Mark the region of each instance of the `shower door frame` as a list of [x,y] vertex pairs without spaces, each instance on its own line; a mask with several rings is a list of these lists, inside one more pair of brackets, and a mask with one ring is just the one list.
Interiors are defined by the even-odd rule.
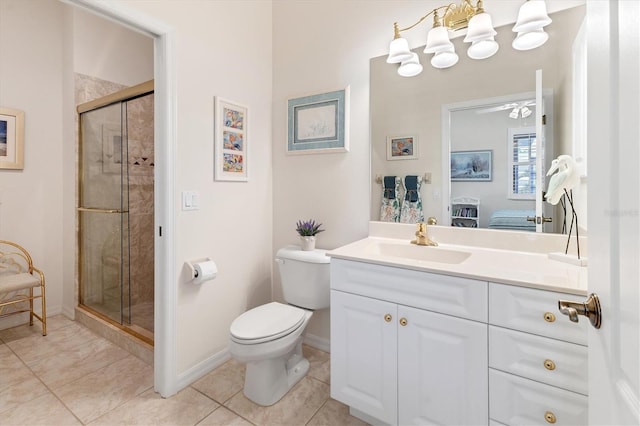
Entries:
[[[78,256],[77,268],[78,284],[78,306],[114,326],[150,345],[154,346],[154,339],[138,332],[131,327],[123,324],[122,317],[127,316],[131,321],[131,300],[127,301],[128,314],[123,314],[123,288],[122,275],[120,285],[121,298],[120,303],[120,322],[84,303],[83,286],[84,281],[83,272],[84,261],[83,256],[83,230],[80,218],[82,212],[129,214],[129,208],[121,210],[86,208],[82,201],[84,172],[83,155],[84,142],[83,137],[82,114],[119,104],[124,104],[130,101],[150,95],[154,95],[154,79],[122,90],[106,96],[84,103],[77,106],[79,130],[78,161],[78,178],[77,187],[78,201],[80,206],[76,208],[76,222],[78,226],[77,238]],[[120,131],[123,136],[122,140],[128,139],[128,130],[124,132]],[[131,222],[127,218],[127,233]],[[129,280],[130,280],[130,273],[126,273]],[[123,161],[123,166],[129,163]],[[121,266],[123,253],[121,251]],[[121,170],[121,183],[123,174]],[[124,141],[122,149],[124,153]],[[127,182],[129,179],[127,170]],[[130,288],[130,282],[126,286]],[[120,232],[124,232],[121,227]],[[121,129],[123,124],[121,120]]]

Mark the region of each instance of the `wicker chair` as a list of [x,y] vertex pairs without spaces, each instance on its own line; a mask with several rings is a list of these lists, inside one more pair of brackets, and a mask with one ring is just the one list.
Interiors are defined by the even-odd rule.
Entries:
[[[42,325],[42,335],[47,336],[46,326],[45,279],[43,272],[33,266],[32,258],[26,249],[11,241],[0,240],[0,318],[25,312],[29,312],[29,324],[33,326],[34,318],[38,319]],[[41,316],[34,312],[34,299],[41,299]],[[39,287],[39,292],[34,293],[34,289]]]

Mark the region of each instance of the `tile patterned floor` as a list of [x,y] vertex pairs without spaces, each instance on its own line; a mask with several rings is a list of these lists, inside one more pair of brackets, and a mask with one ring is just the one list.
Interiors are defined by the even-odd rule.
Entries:
[[[244,366],[232,359],[172,397],[165,400],[153,391],[153,372],[151,367],[78,323],[56,315],[48,320],[48,337],[41,336],[39,327],[22,326],[0,331],[0,425],[283,425],[366,425],[348,414],[348,407],[329,398],[329,354],[306,346],[304,352],[311,365],[309,373],[279,402],[269,407],[258,406],[243,396]],[[46,338],[46,346],[40,343]]]

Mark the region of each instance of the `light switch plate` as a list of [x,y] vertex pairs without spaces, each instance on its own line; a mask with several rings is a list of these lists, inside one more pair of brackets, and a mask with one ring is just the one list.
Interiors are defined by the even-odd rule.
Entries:
[[182,210],[185,211],[199,210],[200,204],[200,198],[199,191],[195,191],[191,190],[192,191],[182,191]]

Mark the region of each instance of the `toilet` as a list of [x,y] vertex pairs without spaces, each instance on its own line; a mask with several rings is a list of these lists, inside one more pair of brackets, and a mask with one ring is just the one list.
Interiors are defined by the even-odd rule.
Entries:
[[268,406],[278,402],[309,370],[309,362],[302,355],[302,343],[305,329],[314,310],[329,308],[330,293],[329,286],[329,258],[324,250],[302,251],[300,247],[291,245],[278,250],[275,260],[279,269],[284,298],[287,304],[273,302],[262,305],[245,312],[233,321],[230,327],[230,353],[233,358],[246,364],[244,391],[245,396],[259,405]]

